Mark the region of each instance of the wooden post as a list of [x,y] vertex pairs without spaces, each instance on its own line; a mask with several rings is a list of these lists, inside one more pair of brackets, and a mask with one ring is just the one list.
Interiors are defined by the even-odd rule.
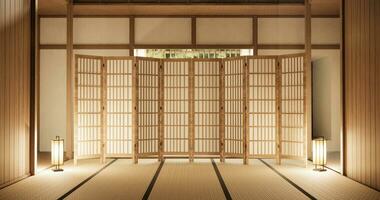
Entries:
[[253,55],[258,55],[258,20],[257,16],[255,16],[251,19],[253,20],[252,29],[252,34],[253,38],[252,39],[253,51]]
[[164,143],[164,69],[163,62],[164,61],[160,60],[159,65],[159,78],[158,76],[159,84],[158,82],[159,90],[159,153],[158,158],[159,156],[159,161],[163,161]]
[[74,83],[74,123],[74,131],[73,135],[74,149],[74,165],[77,165],[77,155],[78,144],[77,140],[78,128],[78,70],[79,72],[78,68],[79,62],[78,63],[79,57],[77,54],[75,57],[74,75],[75,78]]
[[139,163],[138,162],[139,149],[138,136],[138,62],[137,58],[134,58],[132,72],[132,108],[133,106],[132,113],[132,125],[133,145],[133,159],[135,164]]
[[248,64],[248,60],[246,57],[244,60],[244,65],[243,88],[243,107],[244,105],[243,112],[244,112],[243,115],[243,162],[244,164],[248,164],[248,155],[249,151],[248,146],[249,142],[248,138],[249,138],[248,134],[249,132],[248,113],[249,99],[248,101],[249,95],[249,88],[248,84],[249,76]]
[[191,44],[193,48],[196,48],[197,42],[196,35],[197,23],[197,19],[196,17],[192,17],[191,20]]
[[311,149],[308,149],[308,146],[311,146],[312,134],[312,118],[311,99],[312,95],[311,70],[311,17],[311,6],[310,1],[312,0],[305,0],[305,64],[304,68],[305,74],[304,78],[306,82],[305,93],[304,92],[306,98],[304,100],[306,103],[306,111],[304,119],[305,121],[305,134],[307,136],[303,138],[305,139],[304,146],[304,158],[305,164],[307,167],[307,163],[309,154],[311,155]]
[[224,153],[225,133],[225,101],[225,77],[224,75],[225,71],[224,64],[224,60],[221,60],[220,62],[219,75],[219,100],[219,128],[220,138],[219,145],[220,157],[220,161],[223,162],[225,161]]
[[281,141],[282,133],[281,135],[282,129],[281,131],[282,126],[281,119],[282,121],[282,116],[281,114],[282,110],[281,106],[282,100],[282,61],[281,57],[277,57],[276,60],[276,163],[280,165],[281,163],[281,159],[282,145]]
[[67,136],[66,143],[66,157],[70,159],[73,157],[73,108],[72,89],[72,85],[73,75],[72,70],[73,64],[73,0],[68,0],[67,3],[67,29],[66,60],[67,64],[66,71],[66,138]]
[[134,52],[135,38],[135,19],[132,15],[129,19],[129,43],[130,47],[129,50],[129,54],[130,56],[134,56]]
[[102,128],[101,135],[101,163],[104,163],[105,161],[105,157],[106,151],[105,153],[106,145],[107,125],[107,69],[107,60],[103,57],[101,61],[101,102],[102,106],[101,117],[101,123],[102,125],[101,130]]
[[189,158],[190,162],[193,162],[194,158],[194,142],[195,144],[194,138],[195,130],[194,126],[195,110],[195,85],[194,78],[195,74],[194,67],[194,61],[192,58],[189,63],[189,87],[188,92],[189,90]]

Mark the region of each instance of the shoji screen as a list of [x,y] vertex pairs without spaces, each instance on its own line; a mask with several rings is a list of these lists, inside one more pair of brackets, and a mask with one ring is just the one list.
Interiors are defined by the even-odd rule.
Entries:
[[249,79],[248,83],[249,97],[248,99],[249,129],[248,137],[249,141],[249,156],[257,158],[274,158],[276,155],[276,129],[276,118],[277,114],[276,107],[276,91],[277,57],[271,57],[267,56],[265,57],[248,57],[248,73]]
[[103,62],[103,57],[91,56],[77,56],[76,60],[75,95],[76,102],[75,105],[75,110],[77,119],[74,120],[76,128],[74,137],[75,141],[74,151],[75,153],[75,161],[78,159],[100,157],[104,154],[102,147],[105,135],[105,130],[103,124],[105,121],[103,113],[104,99],[105,92],[102,88],[104,77],[102,68]]
[[195,59],[193,63],[194,63],[195,84],[194,85],[195,95],[194,99],[195,105],[195,122],[194,145],[194,150],[196,155],[219,155],[219,80],[219,70],[221,62],[220,59]]
[[163,138],[164,154],[169,155],[183,155],[189,153],[189,67],[191,63],[191,59],[163,59],[164,87],[164,100],[163,98],[164,106],[164,133]]
[[224,111],[225,124],[224,143],[224,153],[226,157],[238,157],[243,156],[243,143],[244,137],[243,130],[244,126],[243,121],[244,112],[243,95],[243,88],[244,86],[243,81],[244,75],[245,57],[240,57],[238,58],[232,58],[224,60],[224,86],[225,84],[224,101],[225,108]]
[[160,110],[159,99],[160,92],[163,93],[159,89],[160,84],[159,81],[159,75],[160,65],[161,61],[159,59],[145,58],[136,58],[137,66],[138,81],[137,85],[138,89],[138,156],[140,157],[151,156],[159,155],[160,128],[159,119],[159,114]]
[[106,126],[107,130],[106,135],[105,155],[109,157],[119,157],[132,156],[132,150],[133,146],[132,141],[132,72],[134,61],[133,57],[109,57],[105,59],[106,81],[107,85],[106,86]]
[[280,57],[281,71],[280,75],[281,77],[281,113],[280,111],[281,119],[280,123],[281,131],[281,158],[306,159],[306,142],[307,138],[305,128],[305,81],[304,60],[304,56],[302,53],[301,55],[285,56]]

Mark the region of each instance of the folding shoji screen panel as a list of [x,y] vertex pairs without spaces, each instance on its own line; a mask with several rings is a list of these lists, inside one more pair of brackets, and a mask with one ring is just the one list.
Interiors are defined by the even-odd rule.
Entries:
[[164,59],[163,62],[164,91],[164,120],[163,127],[164,125],[163,142],[163,153],[166,155],[186,155],[190,153],[189,148],[190,143],[189,124],[189,68],[191,64],[191,59]]
[[304,54],[300,54],[296,55],[282,56],[278,59],[280,59],[281,70],[279,74],[281,77],[281,95],[280,99],[281,101],[280,116],[281,120],[279,126],[281,129],[281,158],[300,159],[307,161],[307,137],[305,129],[306,122],[305,119],[306,108],[305,103],[306,94],[305,89],[305,82]]
[[194,71],[194,86],[195,94],[194,98],[195,106],[195,121],[194,144],[195,155],[219,155],[219,85],[220,82],[219,77],[219,70],[221,63],[221,59],[193,59]]
[[244,139],[244,125],[243,121],[244,115],[244,108],[245,108],[243,95],[244,83],[244,77],[245,57],[240,57],[236,58],[224,59],[223,63],[224,67],[224,126],[224,156],[229,157],[242,157],[244,152],[243,153]]
[[103,86],[105,78],[103,67],[103,57],[91,56],[82,56],[76,55],[75,92],[75,101],[74,108],[75,112],[74,119],[75,130],[74,135],[74,158],[75,162],[79,159],[102,157],[104,149],[102,148],[105,135],[105,129],[104,109],[105,103],[104,99],[105,93]]
[[282,158],[306,160],[307,139],[305,129],[305,85],[304,54],[281,56],[256,56],[221,59],[164,59],[121,57],[76,56],[75,97],[75,159],[102,157],[127,157],[134,156],[135,161],[140,157],[187,156],[192,160],[194,156],[205,156],[220,155],[222,161],[226,157],[244,158],[245,163],[248,157],[255,158],[275,158],[280,162]]
[[277,102],[276,89],[278,85],[277,82],[277,56],[257,56],[255,57],[248,57],[248,91],[248,101],[249,129],[248,134],[249,144],[248,149],[250,157],[259,158],[276,158],[277,151],[276,146],[277,133],[276,122],[277,112],[276,108]]
[[160,84],[159,79],[161,60],[157,59],[149,58],[136,58],[137,66],[137,72],[138,102],[138,135],[137,133],[138,141],[138,156],[141,157],[158,156],[160,149],[160,129],[161,129],[159,121],[160,113],[160,108],[159,95],[164,92],[160,90]]
[[105,57],[106,89],[106,122],[105,153],[105,157],[132,157],[133,145],[132,140],[133,136],[132,129],[132,70],[134,62],[134,57]]

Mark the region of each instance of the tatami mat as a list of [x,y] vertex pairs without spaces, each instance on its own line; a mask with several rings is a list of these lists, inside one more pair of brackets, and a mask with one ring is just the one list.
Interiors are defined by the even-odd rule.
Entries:
[[209,159],[203,159],[195,160],[194,163],[189,163],[188,159],[178,160],[167,159],[163,167],[155,184],[149,199],[154,200],[182,200],[191,199],[202,200],[200,199],[211,200],[213,199],[218,200],[225,199],[224,194],[218,180],[217,176]]
[[276,165],[273,160],[264,160],[268,163],[281,173],[287,177],[292,181],[301,187],[306,191],[318,199],[334,200],[337,199],[362,199],[360,200],[369,199],[380,199],[380,193],[372,189],[367,187],[339,174],[330,170],[323,172],[316,172],[312,170],[313,166],[310,162],[307,168],[303,167],[301,162],[288,160],[283,160],[282,165]]
[[65,199],[78,199],[83,200],[90,199],[88,200],[102,199],[106,200],[111,199],[128,199],[126,200],[142,199],[142,198],[158,167],[159,163],[156,159],[152,160],[140,159],[138,165],[134,164],[132,159],[119,159],[81,187],[75,191]]
[[[274,160],[263,160],[285,177],[282,177],[259,160],[250,160],[250,165],[243,165],[241,159],[227,160],[222,164],[215,158],[218,169],[233,200],[270,199],[308,199],[307,195],[320,199],[380,199],[380,193],[350,179],[330,170],[323,172],[314,172],[311,164],[306,168],[298,161],[283,160],[282,165],[276,165]],[[215,199],[225,199],[225,195],[212,164],[209,159],[199,159],[192,163],[185,159],[167,159],[158,176],[148,199],[158,200]],[[66,199],[132,199],[142,199],[160,164],[156,159],[152,160],[140,159],[138,165],[133,164],[131,159],[118,159],[69,195]],[[25,199],[57,199],[94,174],[112,160],[108,160],[104,165],[97,159],[79,161],[78,166],[73,166],[72,161],[67,162],[63,173],[55,173],[50,170],[45,170],[39,174],[21,181],[6,188],[0,190],[0,199],[10,200]]]
[[258,160],[250,160],[250,165],[243,165],[242,160],[238,159],[236,160],[234,159],[228,160],[224,163],[220,163],[215,159],[220,172],[229,191],[233,199],[245,200],[260,199],[277,199],[281,200],[286,199],[290,199],[294,200],[299,199],[307,199],[309,198],[275,173],[273,171]]
[[14,200],[23,199],[28,200],[39,199],[56,199],[60,197],[68,191],[93,174],[100,169],[106,164],[111,161],[109,160],[104,164],[100,163],[99,159],[91,159],[89,160],[84,160],[78,161],[78,165],[74,166],[72,160],[65,163],[64,167],[64,172],[53,172],[52,170],[48,169],[41,172],[38,175],[31,177],[25,179],[1,190],[0,191],[0,200]]

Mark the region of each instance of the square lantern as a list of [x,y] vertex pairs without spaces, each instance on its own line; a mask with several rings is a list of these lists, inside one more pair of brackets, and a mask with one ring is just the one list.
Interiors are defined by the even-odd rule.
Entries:
[[51,164],[54,166],[53,171],[57,172],[58,171],[62,171],[64,170],[60,167],[63,165],[64,161],[63,156],[64,158],[64,140],[62,139],[58,136],[56,136],[56,139],[52,140],[51,143]]
[[313,163],[315,167],[314,170],[317,171],[326,171],[325,167],[326,163],[326,153],[327,155],[326,148],[326,140],[322,137],[314,139],[313,140],[313,144],[312,142],[313,148]]

